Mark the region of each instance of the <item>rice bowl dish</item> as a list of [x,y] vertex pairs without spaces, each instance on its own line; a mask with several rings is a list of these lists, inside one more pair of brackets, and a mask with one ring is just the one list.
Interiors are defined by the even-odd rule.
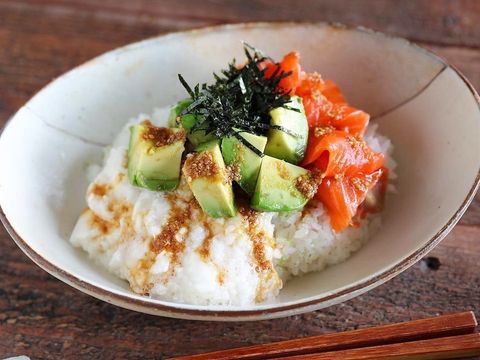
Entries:
[[[128,281],[133,292],[168,301],[188,304],[241,306],[274,301],[280,290],[289,279],[342,262],[361,247],[381,225],[381,211],[368,211],[357,217],[351,216],[343,227],[332,224],[332,208],[325,205],[329,203],[316,196],[305,196],[304,204],[298,209],[277,211],[257,210],[248,203],[254,196],[239,195],[241,184],[235,196],[235,211],[227,216],[210,216],[202,205],[185,169],[188,158],[182,157],[183,175],[179,175],[174,188],[167,191],[155,191],[142,185],[132,183],[130,150],[133,133],[132,127],[146,125],[158,128],[169,126],[172,108],[157,109],[150,115],[142,114],[128,122],[110,147],[106,150],[104,163],[95,175],[87,191],[87,207],[81,215],[70,238],[71,243],[85,250],[91,258],[119,277]],[[361,132],[361,138],[372,152],[383,154],[382,166],[387,169],[390,180],[395,178],[395,163],[391,156],[393,148],[389,140],[377,132],[377,125],[367,120]],[[338,130],[348,134],[352,127],[330,129],[331,125],[309,124],[309,135],[320,139]],[[355,213],[365,201],[378,202],[381,195],[367,196],[375,191],[376,182],[363,191],[363,200],[355,206]],[[333,181],[343,181],[344,173],[339,173],[331,177]],[[300,165],[309,154],[310,140],[304,157],[298,161]],[[323,176],[318,182],[325,183],[329,176]],[[252,193],[258,189],[258,172],[255,178],[257,184]],[[282,163],[291,164],[295,162],[282,159]],[[231,182],[240,183],[237,175]],[[189,114],[179,112],[178,118]],[[310,163],[305,168],[313,171]],[[327,166],[323,171],[323,175],[328,172]],[[309,112],[305,109],[309,123]]]

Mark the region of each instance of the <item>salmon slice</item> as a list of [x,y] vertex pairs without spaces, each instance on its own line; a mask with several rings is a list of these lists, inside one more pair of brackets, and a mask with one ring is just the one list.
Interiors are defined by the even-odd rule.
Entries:
[[323,86],[321,90],[323,96],[325,96],[329,101],[333,103],[337,103],[346,104],[347,102],[338,85],[331,80],[325,80]]
[[352,224],[352,219],[356,213],[359,207],[364,201],[368,193],[377,183],[384,172],[383,167],[369,174],[358,173],[353,176],[335,177],[325,178],[319,186],[318,190],[315,197],[323,203],[330,218],[330,222],[333,230],[338,233]]
[[314,98],[323,96],[322,91],[325,87],[325,83],[320,74],[316,72],[312,73],[301,72],[300,76],[300,80],[295,92],[296,96],[307,97],[312,97]]
[[312,96],[302,97],[308,122],[310,127],[332,126],[337,129],[346,131],[355,136],[362,136],[369,122],[370,118],[369,114],[363,111],[350,106],[344,103],[335,103],[331,102],[324,97],[317,98]]
[[369,174],[383,166],[384,158],[384,154],[374,152],[365,142],[363,139],[359,139],[344,131],[339,130],[335,130],[331,127],[317,127],[312,129],[309,134],[309,138],[305,156],[301,164],[303,166],[313,165],[324,177],[345,175],[350,176],[359,173],[364,173]]
[[265,77],[268,78],[272,77],[274,74],[277,75],[290,73],[291,74],[282,79],[280,81],[277,88],[279,88],[283,94],[294,94],[297,87],[300,79],[301,69],[299,62],[300,58],[298,52],[293,51],[284,56],[280,63],[276,64],[272,62],[266,61],[263,66],[265,67]]
[[303,100],[305,111],[310,127],[321,126],[332,126],[337,129],[346,131],[356,136],[363,135],[370,118],[369,114],[348,105],[339,87],[333,81],[329,80],[323,81],[321,77],[318,73],[306,73],[302,72],[299,84],[296,89],[296,95],[301,96]]

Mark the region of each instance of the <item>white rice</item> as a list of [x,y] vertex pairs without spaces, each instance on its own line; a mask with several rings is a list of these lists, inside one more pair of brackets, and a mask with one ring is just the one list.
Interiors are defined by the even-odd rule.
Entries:
[[[201,210],[191,206],[192,194],[184,180],[173,194],[175,201],[168,200],[166,193],[149,191],[131,186],[126,175],[125,160],[129,134],[128,125],[150,117],[146,115],[141,115],[128,123],[107,151],[104,166],[98,173],[98,165],[89,170],[89,178],[97,173],[87,192],[87,208],[79,218],[70,240],[76,246],[83,248],[92,258],[114,274],[128,281],[133,291],[169,301],[194,304],[246,305],[273,300],[285,283],[290,277],[321,270],[326,267],[343,261],[360,248],[381,224],[380,214],[368,215],[357,228],[351,227],[338,234],[334,233],[330,226],[329,218],[319,201],[311,205],[308,211],[279,214],[275,213],[259,213],[254,227],[255,236],[246,231],[250,224],[247,218],[239,213],[231,219],[210,219]],[[158,252],[152,252],[151,247],[157,235],[165,228],[172,206],[189,212],[190,221],[182,226],[175,237],[174,243],[181,247],[180,251],[165,246]],[[366,130],[365,139],[372,149],[386,154],[386,164],[393,179],[395,164],[391,157],[392,146],[390,140],[376,132],[377,125],[373,124]],[[164,125],[168,109],[159,109],[150,118],[156,125]],[[100,187],[105,191],[97,192]]]

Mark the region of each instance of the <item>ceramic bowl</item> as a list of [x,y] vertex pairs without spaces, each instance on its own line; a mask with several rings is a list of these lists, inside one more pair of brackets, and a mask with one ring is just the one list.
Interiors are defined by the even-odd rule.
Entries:
[[[480,151],[480,112],[478,95],[465,78],[454,68],[438,57],[406,41],[364,29],[352,29],[324,24],[256,23],[223,26],[165,35],[129,45],[104,54],[61,76],[38,93],[13,116],[0,137],[0,200],[3,222],[17,244],[34,262],[57,278],[90,295],[125,308],[157,315],[193,319],[224,320],[248,320],[274,318],[320,309],[344,301],[378,286],[406,269],[430,251],[455,225],[472,199],[479,183]],[[220,69],[233,57],[243,59],[241,40],[254,45],[277,59],[294,48],[301,53],[303,67],[308,71],[318,70],[326,78],[334,79],[342,88],[351,104],[369,112],[379,125],[379,130],[393,141],[398,168],[397,194],[387,200],[382,227],[363,248],[346,261],[323,271],[294,279],[285,286],[276,302],[246,307],[202,306],[180,304],[152,299],[134,294],[126,282],[114,277],[88,259],[84,252],[71,246],[68,239],[75,222],[85,204],[87,181],[85,174],[86,163],[100,161],[103,146],[109,144],[125,122],[136,114],[171,104],[185,95],[176,77],[180,72],[191,82],[209,81],[213,71]]]

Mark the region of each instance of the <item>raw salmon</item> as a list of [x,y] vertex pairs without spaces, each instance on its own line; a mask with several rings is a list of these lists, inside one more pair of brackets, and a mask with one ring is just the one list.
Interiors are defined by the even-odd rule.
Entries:
[[356,213],[359,206],[364,201],[369,190],[373,188],[383,174],[383,168],[369,174],[359,173],[354,176],[349,177],[345,176],[341,176],[325,178],[319,186],[318,190],[315,196],[323,203],[330,217],[330,222],[332,227],[335,232],[340,232],[350,225],[352,219]]

